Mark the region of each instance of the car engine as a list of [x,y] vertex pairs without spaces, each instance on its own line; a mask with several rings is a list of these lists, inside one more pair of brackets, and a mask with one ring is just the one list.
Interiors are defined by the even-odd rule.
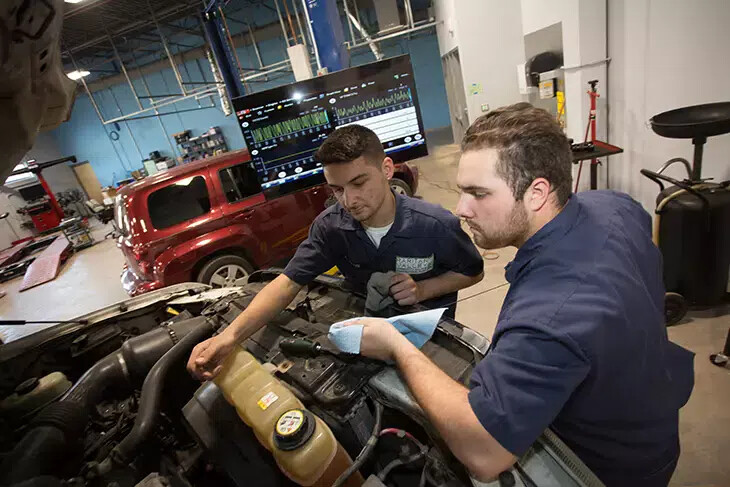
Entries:
[[[244,287],[211,290],[205,285],[184,284],[145,294],[70,323],[55,326],[0,346],[0,443],[0,486],[86,486],[280,486],[299,485],[286,475],[269,450],[242,419],[214,382],[198,383],[189,376],[184,366],[193,347],[229,324],[278,273],[269,270],[252,275]],[[241,345],[313,415],[325,423],[349,458],[346,476],[325,485],[451,486],[479,485],[451,454],[393,368],[381,362],[341,353],[326,339],[330,324],[364,314],[364,297],[349,291],[341,280],[322,276],[300,293],[289,308]],[[548,431],[510,474],[514,485],[600,485],[596,478]],[[486,354],[488,340],[448,318],[442,318],[432,339],[421,350],[443,370],[458,382],[467,383],[473,367]],[[415,310],[390,309],[390,316]],[[546,484],[535,479],[553,479]]]

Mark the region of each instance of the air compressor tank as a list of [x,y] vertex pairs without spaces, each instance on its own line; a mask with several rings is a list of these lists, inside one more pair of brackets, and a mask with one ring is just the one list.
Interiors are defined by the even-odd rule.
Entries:
[[730,187],[727,183],[719,184],[706,183],[695,187],[695,193],[683,190],[676,186],[670,186],[661,191],[656,199],[659,217],[658,244],[663,256],[665,290],[682,294],[689,304],[697,306],[713,306],[723,303],[730,291]]

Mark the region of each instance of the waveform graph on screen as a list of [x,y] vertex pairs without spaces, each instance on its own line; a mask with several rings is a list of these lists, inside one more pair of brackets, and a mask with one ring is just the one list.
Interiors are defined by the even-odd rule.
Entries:
[[362,125],[374,131],[384,144],[394,140],[419,133],[418,116],[413,101],[410,88],[405,87],[385,95],[372,97],[349,107],[337,107],[335,111],[338,127],[354,124]]
[[350,107],[337,108],[335,112],[339,121],[342,122],[349,117],[367,114],[374,111],[380,111],[384,109],[391,108],[397,109],[404,104],[412,104],[412,96],[409,88],[404,88],[388,95],[379,97],[375,96],[370,98]]
[[311,113],[292,119],[283,121],[266,126],[252,129],[251,134],[255,143],[259,144],[274,139],[290,135],[294,135],[309,129],[329,128],[329,114],[325,111],[320,111]]

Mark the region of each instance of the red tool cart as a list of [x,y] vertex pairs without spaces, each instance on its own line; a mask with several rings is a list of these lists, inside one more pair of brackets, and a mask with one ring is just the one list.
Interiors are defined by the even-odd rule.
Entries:
[[61,219],[48,200],[43,200],[41,201],[32,203],[22,208],[22,212],[26,214],[31,218],[35,228],[40,233],[56,227],[60,224]]
[[13,172],[12,175],[17,175],[30,172],[36,175],[40,184],[45,192],[45,196],[37,201],[33,201],[29,204],[22,208],[22,212],[30,216],[37,231],[41,233],[58,226],[64,217],[63,211],[52,191],[42,174],[42,170],[55,165],[67,162],[76,162],[76,157],[73,156],[41,163],[29,163],[27,167]]

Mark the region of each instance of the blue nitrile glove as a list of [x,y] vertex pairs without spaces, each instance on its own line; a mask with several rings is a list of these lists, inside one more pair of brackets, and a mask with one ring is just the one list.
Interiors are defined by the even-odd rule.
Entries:
[[[415,346],[420,349],[432,336],[439,321],[447,308],[441,308],[402,315],[386,319]],[[331,342],[337,346],[343,352],[356,354],[360,352],[360,347],[363,330],[363,325],[356,325],[346,326],[346,324],[361,318],[354,318],[331,325],[328,336]]]

